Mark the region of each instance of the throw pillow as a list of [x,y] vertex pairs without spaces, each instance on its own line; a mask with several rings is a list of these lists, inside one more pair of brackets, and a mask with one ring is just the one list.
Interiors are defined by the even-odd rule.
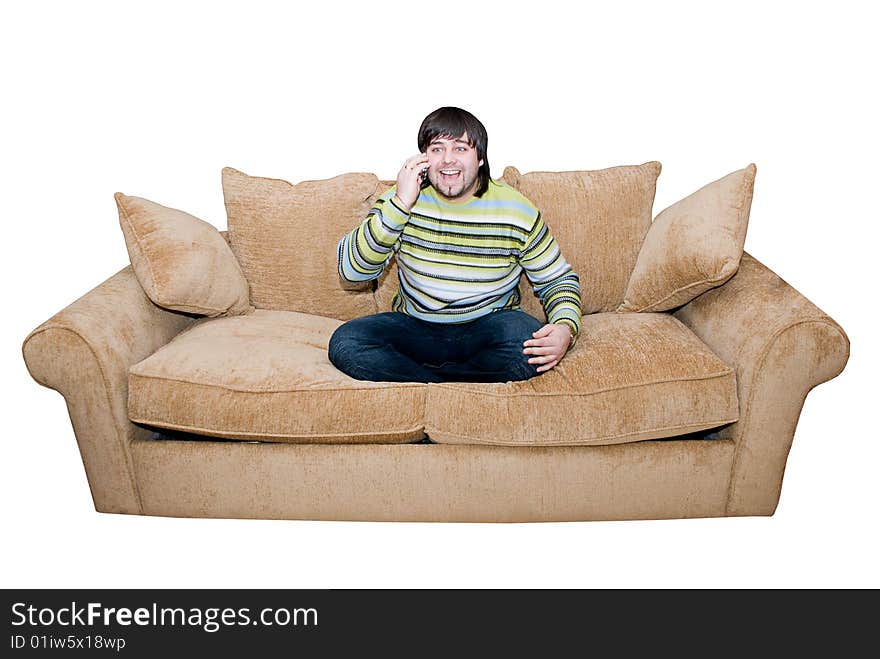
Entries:
[[221,233],[211,224],[180,210],[169,208],[145,199],[117,192],[114,196],[118,210],[120,223],[133,270],[144,291],[153,303],[167,309],[208,316],[240,315],[253,311],[249,298],[248,283],[232,251]]
[[685,304],[702,293],[725,282],[736,273],[742,256],[752,199],[756,167],[752,164],[709,184],[664,210],[654,220],[642,246],[618,311],[645,312],[665,311]]
[[227,214],[229,242],[251,286],[251,300],[256,308],[295,311],[344,320],[375,313],[376,309],[371,283],[353,288],[342,286],[338,272],[337,247],[341,238],[363,221],[376,198],[381,194],[379,179],[372,173],[346,173],[330,179],[305,181],[295,184],[279,179],[255,177],[226,166],[222,171],[222,185]]

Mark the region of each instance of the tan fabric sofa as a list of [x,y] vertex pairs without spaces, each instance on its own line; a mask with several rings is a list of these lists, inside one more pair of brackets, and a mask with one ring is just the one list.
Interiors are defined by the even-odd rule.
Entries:
[[[849,356],[849,340],[839,325],[752,256],[741,252],[755,167],[682,202],[688,227],[698,217],[702,236],[719,203],[729,205],[741,224],[721,232],[733,240],[735,256],[725,255],[714,275],[700,262],[701,282],[675,285],[672,309],[632,312],[626,306],[645,291],[633,291],[633,273],[646,277],[640,253],[656,258],[658,242],[649,247],[658,162],[598,171],[521,173],[509,167],[502,179],[535,201],[579,275],[584,293],[583,329],[576,345],[554,370],[524,383],[363,383],[340,373],[326,358],[331,333],[348,317],[388,310],[396,276],[393,261],[379,283],[349,291],[335,276],[335,245],[391,183],[363,173],[296,185],[225,169],[222,176],[230,231],[220,232],[234,261],[195,260],[197,277],[245,277],[251,293],[242,298],[240,278],[221,296],[213,281],[201,287],[212,301],[185,299],[176,309],[168,296],[187,295],[194,286],[177,284],[175,294],[161,271],[172,259],[180,272],[180,250],[163,250],[159,234],[146,235],[141,215],[170,210],[116,196],[132,263],[31,331],[21,349],[34,380],[61,393],[66,401],[97,511],[186,517],[493,522],[679,518],[774,514],[799,413],[809,390],[841,373]],[[184,251],[196,252],[209,242],[211,226],[190,223]],[[675,206],[654,220],[665,241],[682,233]],[[542,319],[541,309],[523,280],[523,308]],[[297,222],[311,222],[321,212],[321,231],[307,232]],[[747,204],[734,194],[747,191]]]

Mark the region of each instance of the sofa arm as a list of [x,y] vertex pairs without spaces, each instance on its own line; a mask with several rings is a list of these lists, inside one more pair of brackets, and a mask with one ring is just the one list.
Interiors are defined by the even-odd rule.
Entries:
[[773,272],[745,252],[738,273],[726,283],[699,296],[673,314],[693,331],[723,360],[735,368],[739,401],[739,421],[723,429],[719,434],[721,438],[734,439],[736,446],[728,493],[726,515],[773,515],[778,503],[785,466],[806,394],[815,386],[833,378],[842,371],[849,357],[849,338],[838,324]]
[[142,508],[129,448],[131,440],[149,436],[149,431],[130,422],[127,415],[128,371],[130,366],[146,358],[180,332],[198,321],[196,316],[161,309],[150,301],[137,281],[131,266],[127,266],[34,329],[23,341],[22,353],[31,376],[40,384],[58,391],[65,398],[96,509],[101,512],[142,513]]

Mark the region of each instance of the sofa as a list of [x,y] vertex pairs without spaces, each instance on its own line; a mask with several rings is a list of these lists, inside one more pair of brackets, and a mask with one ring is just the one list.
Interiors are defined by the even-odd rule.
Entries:
[[[653,207],[660,162],[593,170],[522,173],[508,166],[497,180],[518,190],[537,206],[581,281],[583,326],[576,344],[554,369],[528,381],[500,383],[394,383],[356,381],[334,368],[327,358],[328,339],[344,320],[389,310],[398,277],[393,257],[378,280],[352,286],[338,276],[339,239],[376,209],[375,202],[394,183],[365,172],[296,183],[249,175],[229,167],[222,170],[226,231],[180,210],[119,192],[114,197],[130,263],[28,333],[21,349],[33,380],[63,395],[95,507],[98,512],[177,517],[388,521],[509,522],[663,519],[772,515],[778,505],[785,466],[802,406],[811,388],[840,374],[849,356],[849,338],[838,324],[743,248],[754,190],[755,164],[708,183],[657,214]],[[542,320],[547,317],[525,277],[520,283],[522,309]]]

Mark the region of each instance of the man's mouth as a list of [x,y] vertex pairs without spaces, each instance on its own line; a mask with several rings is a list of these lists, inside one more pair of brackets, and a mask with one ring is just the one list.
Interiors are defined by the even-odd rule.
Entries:
[[445,182],[452,182],[456,180],[460,176],[461,172],[460,170],[450,169],[443,169],[445,170],[440,170],[441,180]]

